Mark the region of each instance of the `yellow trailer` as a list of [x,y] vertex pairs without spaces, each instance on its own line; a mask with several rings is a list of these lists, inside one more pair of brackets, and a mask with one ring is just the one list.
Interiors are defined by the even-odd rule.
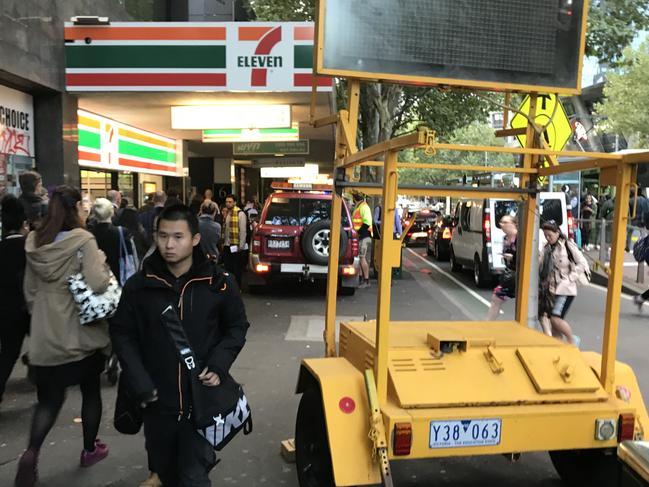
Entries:
[[[356,148],[360,85],[359,78],[347,79],[347,106],[333,118],[312,121],[316,126],[335,122],[337,133],[326,313],[325,357],[302,360],[296,392],[302,394],[296,420],[295,445],[300,487],[358,486],[375,484],[392,485],[391,461],[446,457],[502,454],[514,457],[524,452],[548,451],[559,474],[568,484],[582,486],[618,486],[619,476],[616,449],[622,441],[646,439],[649,418],[635,375],[629,366],[616,360],[624,249],[632,175],[636,164],[649,163],[649,151],[626,154],[592,153],[552,150],[542,135],[545,129],[534,121],[539,94],[531,89],[527,128],[506,131],[526,136],[526,148],[454,145],[437,142],[434,131],[426,128],[360,150]],[[397,195],[505,198],[520,201],[523,207],[519,237],[516,313],[513,322],[399,322],[390,320],[391,268],[399,265],[399,240],[381,238],[376,321],[341,322],[337,347],[335,331],[338,254],[342,192],[354,190],[381,197],[383,235],[392,235]],[[528,328],[529,290],[538,178],[577,171],[599,167],[602,183],[617,187],[602,353],[582,352],[575,347]],[[522,156],[520,164],[509,168],[418,163],[417,167],[480,172],[491,171],[516,173],[520,182],[517,188],[425,186],[398,184],[398,168],[413,165],[398,162],[398,152],[411,148],[424,148],[429,155],[439,150],[503,152]],[[383,166],[383,182],[355,182],[349,175],[357,165]],[[320,2],[316,56],[322,56],[324,2]],[[557,165],[558,156],[577,158]],[[521,89],[513,84],[508,92]],[[408,76],[403,82],[417,81]]]

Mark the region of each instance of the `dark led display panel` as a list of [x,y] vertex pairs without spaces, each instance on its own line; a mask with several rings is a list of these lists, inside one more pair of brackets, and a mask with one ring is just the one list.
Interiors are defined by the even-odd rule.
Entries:
[[579,79],[584,19],[584,0],[323,0],[324,26],[321,17],[319,27],[323,35],[323,48],[319,65],[321,74],[336,74],[359,77],[398,80],[404,77],[421,77],[435,79],[442,84],[494,87],[505,85],[552,88],[546,91],[573,92],[579,89]]

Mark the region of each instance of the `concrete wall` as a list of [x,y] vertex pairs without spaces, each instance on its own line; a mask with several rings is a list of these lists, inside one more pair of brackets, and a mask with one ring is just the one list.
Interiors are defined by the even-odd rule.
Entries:
[[117,0],[2,0],[2,14],[0,20],[0,81],[5,81],[19,88],[26,89],[50,89],[58,91],[64,91],[64,32],[63,22],[75,15],[94,15],[107,16],[114,20],[130,20],[129,16]]
[[36,167],[43,176],[44,185],[50,187],[62,184],[79,185],[77,141],[64,137],[63,126],[74,127],[77,122],[77,100],[75,96],[65,93],[64,22],[76,15],[90,15],[107,16],[114,21],[131,19],[118,0],[2,0],[2,10],[0,14],[0,83],[29,93],[34,96],[34,120]]

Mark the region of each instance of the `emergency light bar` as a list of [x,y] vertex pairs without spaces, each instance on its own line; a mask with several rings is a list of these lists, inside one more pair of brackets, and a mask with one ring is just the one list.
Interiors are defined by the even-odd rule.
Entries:
[[275,190],[286,190],[319,191],[333,191],[333,185],[296,182],[291,183],[287,182],[271,182],[271,188]]

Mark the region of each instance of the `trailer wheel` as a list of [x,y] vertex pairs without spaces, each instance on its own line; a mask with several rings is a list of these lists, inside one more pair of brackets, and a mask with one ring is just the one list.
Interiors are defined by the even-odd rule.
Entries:
[[592,487],[619,487],[620,467],[615,449],[588,449],[586,450],[573,450],[553,451],[549,452],[553,464],[564,484],[573,487],[587,486]]
[[311,387],[304,392],[299,404],[296,423],[295,441],[298,482],[300,487],[335,487],[331,457],[327,435],[322,397],[318,388]]

